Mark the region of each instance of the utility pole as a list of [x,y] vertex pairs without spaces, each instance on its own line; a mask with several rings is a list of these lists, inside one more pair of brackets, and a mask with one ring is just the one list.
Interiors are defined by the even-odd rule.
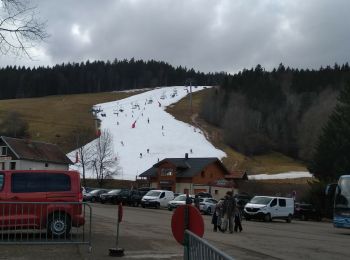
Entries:
[[192,102],[192,85],[190,80],[190,105],[191,115],[193,113]]

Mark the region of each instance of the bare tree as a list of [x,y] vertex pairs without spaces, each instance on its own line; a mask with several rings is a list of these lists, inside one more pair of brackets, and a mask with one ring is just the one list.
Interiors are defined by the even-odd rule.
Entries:
[[93,157],[91,161],[91,166],[96,176],[99,186],[101,187],[105,179],[109,179],[118,174],[119,170],[118,167],[117,158],[114,153],[113,146],[113,141],[111,133],[107,130],[103,130],[99,138],[95,140],[95,144],[93,148],[93,153],[94,153]]
[[82,168],[83,186],[86,186],[86,170],[91,167],[92,160],[93,156],[93,145],[90,143],[92,139],[93,141],[93,135],[92,137],[93,129],[80,126],[73,131],[73,134],[75,141],[77,149],[77,153],[78,161],[75,163]]
[[35,6],[30,6],[28,0],[0,0],[0,53],[4,55],[11,53],[17,56],[21,56],[23,55],[32,58],[28,51],[30,48],[34,47],[36,42],[40,42],[49,36],[46,32],[46,23],[38,20]]
[[15,111],[8,111],[2,116],[0,116],[0,135],[2,135],[10,137],[20,138],[29,137],[29,127],[28,122],[24,119],[22,118],[21,114]]
[[330,89],[326,89],[314,98],[313,102],[309,109],[304,113],[300,123],[298,127],[298,134],[299,158],[300,158],[306,161],[310,161],[314,153],[316,144],[319,137],[322,132],[322,130],[329,118],[336,105],[338,92],[333,90],[329,88]]

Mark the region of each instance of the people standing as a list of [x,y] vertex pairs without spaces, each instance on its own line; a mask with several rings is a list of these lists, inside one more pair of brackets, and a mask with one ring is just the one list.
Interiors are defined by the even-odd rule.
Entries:
[[194,201],[194,205],[199,211],[200,209],[200,199],[198,195],[195,195]]
[[242,232],[242,228],[241,221],[242,221],[240,209],[239,211],[238,207],[235,207],[234,214],[234,223],[235,221],[234,231],[237,232],[239,228],[239,232]]
[[217,230],[221,231],[221,223],[222,213],[223,199],[220,199],[218,203],[216,204],[214,212],[212,216],[212,223],[214,227],[213,230],[215,232],[217,232]]
[[186,200],[185,201],[186,205],[191,205],[192,203],[192,198],[190,197],[188,191],[186,194]]
[[234,215],[234,211],[236,207],[236,202],[234,198],[233,199],[233,195],[232,191],[228,191],[225,196],[223,204],[223,213],[224,219],[222,225],[222,232],[224,232],[227,230],[227,226],[228,224],[230,234],[231,233],[233,233],[233,225]]

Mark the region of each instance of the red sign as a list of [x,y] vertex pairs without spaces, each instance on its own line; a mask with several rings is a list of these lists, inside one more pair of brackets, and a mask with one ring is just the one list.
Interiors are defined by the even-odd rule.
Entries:
[[123,214],[123,210],[122,203],[120,203],[118,207],[118,222],[120,223],[122,220]]
[[188,218],[187,229],[189,230],[200,237],[202,237],[204,233],[204,223],[203,218],[199,210],[196,208],[190,205],[182,205],[177,208],[174,213],[172,217],[171,225],[172,231],[174,237],[177,241],[179,243],[182,245],[184,240],[185,222],[185,210],[187,206],[188,212]]

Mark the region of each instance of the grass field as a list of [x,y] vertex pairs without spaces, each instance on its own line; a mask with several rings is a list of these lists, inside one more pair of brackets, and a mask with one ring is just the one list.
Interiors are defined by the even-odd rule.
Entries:
[[22,118],[26,120],[29,124],[30,137],[34,140],[58,144],[65,153],[75,148],[72,135],[72,132],[79,127],[84,127],[94,129],[95,125],[90,109],[95,104],[121,99],[136,94],[120,92],[117,93],[105,92],[103,93],[50,96],[46,97],[22,99],[0,100],[0,116],[9,111],[15,111],[21,114]]
[[[75,147],[73,141],[72,132],[80,126],[94,128],[94,121],[90,111],[91,107],[95,104],[121,99],[136,94],[123,92],[113,93],[109,92],[107,93],[84,94],[57,96],[53,96],[38,98],[4,100],[0,100],[0,116],[7,111],[16,111],[20,113],[24,119],[28,121],[30,133],[33,140],[43,141],[58,144],[64,152],[72,151]],[[192,95],[192,112],[191,110],[189,97],[186,97],[167,109],[176,119],[186,122],[201,128],[206,135],[208,140],[216,147],[224,151],[228,156],[222,161],[230,171],[237,170],[243,170],[252,173],[276,173],[290,171],[306,171],[305,166],[301,163],[279,153],[272,153],[261,156],[249,157],[240,154],[224,143],[222,138],[221,129],[207,123],[198,116],[202,102],[209,89],[203,91],[197,92]]]

